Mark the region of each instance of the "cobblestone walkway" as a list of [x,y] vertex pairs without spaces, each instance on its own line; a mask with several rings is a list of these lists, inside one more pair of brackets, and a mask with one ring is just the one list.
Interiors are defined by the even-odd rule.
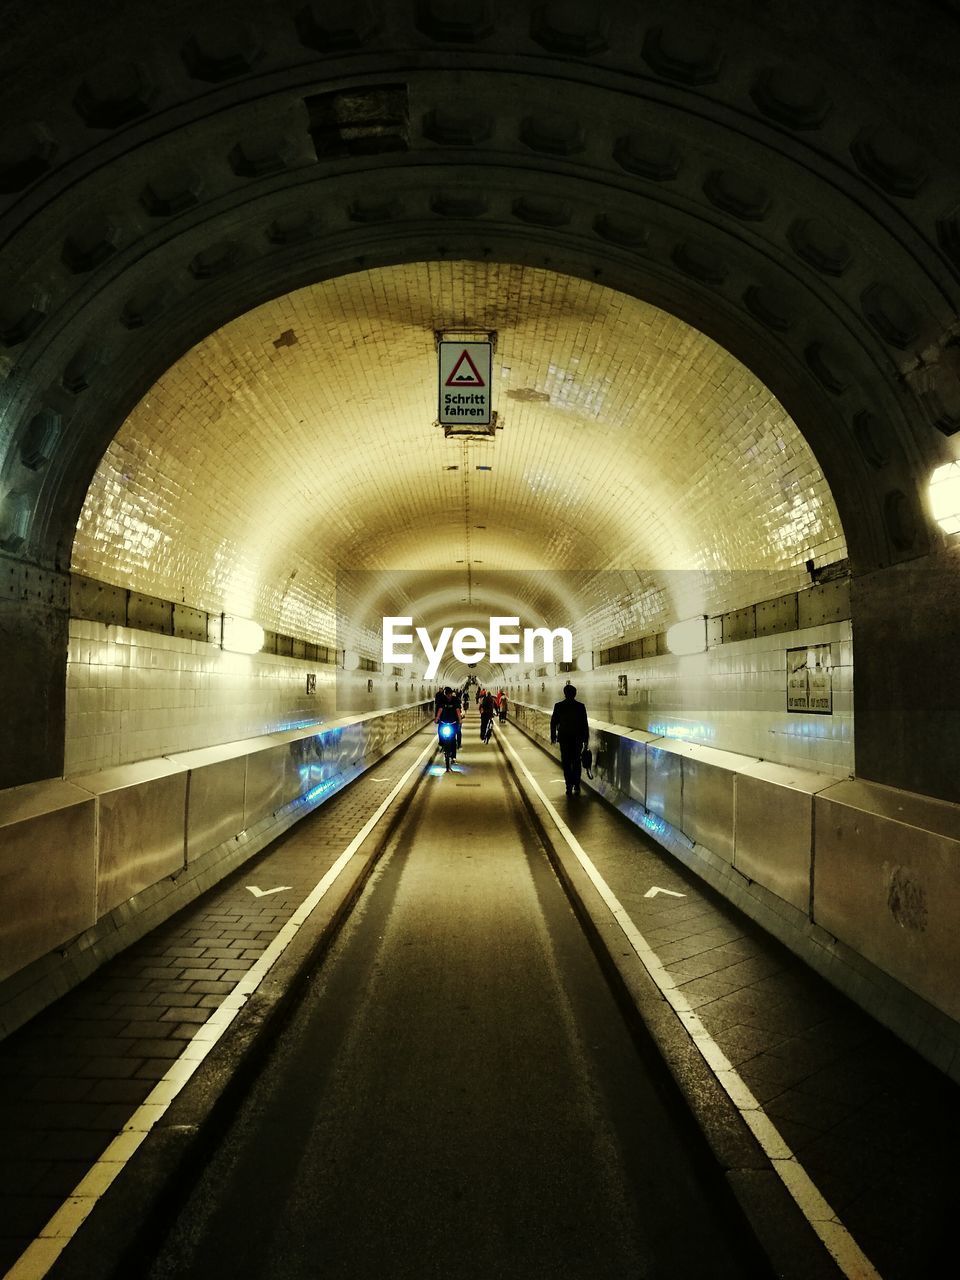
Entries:
[[[222,1000],[228,995],[425,745],[425,736],[418,734],[188,907],[120,955],[0,1045],[0,1275],[4,1274],[65,1199]],[[251,893],[248,885],[267,891],[261,898]]]
[[[530,770],[712,1036],[884,1280],[937,1280],[956,1273],[952,1223],[960,1200],[960,1088],[857,1007],[590,791],[568,800],[563,794],[558,764],[516,730],[511,739]],[[644,896],[653,885],[684,895]]]

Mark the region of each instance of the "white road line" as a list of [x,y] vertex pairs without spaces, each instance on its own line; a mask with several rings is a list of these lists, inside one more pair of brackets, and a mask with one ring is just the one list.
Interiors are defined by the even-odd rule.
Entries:
[[510,743],[504,743],[528,782],[547,810],[560,834],[581,865],[619,925],[634,951],[690,1035],[695,1045],[738,1110],[790,1194],[848,1280],[882,1280],[879,1274],[817,1188],[745,1082],[716,1043],[613,892]]
[[354,856],[413,773],[437,747],[433,734],[428,744],[283,927],[240,982],[198,1030],[162,1078],[50,1220],[4,1276],[3,1280],[42,1280],[102,1196],[231,1023],[249,997]]

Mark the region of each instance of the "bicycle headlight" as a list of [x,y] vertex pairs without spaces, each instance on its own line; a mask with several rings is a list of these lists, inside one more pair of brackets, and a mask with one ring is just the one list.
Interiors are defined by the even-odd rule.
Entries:
[[455,726],[449,722],[441,722],[439,729],[440,736],[444,739],[449,739],[455,735]]

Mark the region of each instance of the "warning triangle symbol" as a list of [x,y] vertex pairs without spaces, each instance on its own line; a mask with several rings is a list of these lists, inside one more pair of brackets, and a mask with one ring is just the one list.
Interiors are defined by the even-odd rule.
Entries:
[[472,386],[481,387],[485,384],[468,351],[464,349],[446,380],[445,386]]

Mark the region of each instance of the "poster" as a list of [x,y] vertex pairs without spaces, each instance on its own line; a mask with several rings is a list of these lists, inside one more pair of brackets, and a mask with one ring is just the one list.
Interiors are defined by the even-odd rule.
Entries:
[[832,677],[833,657],[831,644],[820,644],[787,650],[787,711],[819,714],[832,714]]

